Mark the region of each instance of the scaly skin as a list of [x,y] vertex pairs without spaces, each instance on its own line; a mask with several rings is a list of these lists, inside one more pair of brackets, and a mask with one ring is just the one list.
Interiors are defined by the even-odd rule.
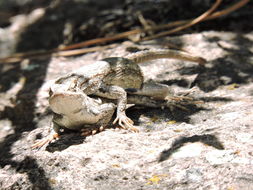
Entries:
[[[70,73],[55,80],[55,83],[51,86],[49,102],[51,108],[54,113],[53,122],[53,133],[45,140],[41,143],[35,144],[35,148],[39,147],[51,141],[57,136],[59,128],[66,128],[74,130],[79,130],[87,132],[88,128],[94,129],[94,126],[103,127],[109,123],[115,110],[115,104],[110,103],[116,101],[117,106],[116,118],[113,123],[119,123],[120,126],[125,129],[129,129],[136,132],[138,131],[133,125],[133,121],[127,117],[125,112],[127,108],[128,97],[127,94],[129,94],[129,101],[138,104],[139,100],[141,105],[145,105],[145,101],[147,101],[146,106],[152,106],[156,104],[165,107],[172,106],[169,103],[172,92],[168,86],[152,82],[144,83],[143,75],[138,63],[163,58],[170,58],[188,61],[196,62],[201,65],[207,62],[203,58],[190,55],[190,54],[173,50],[147,50],[131,54],[125,57],[114,57],[106,58],[93,64],[83,66],[77,70]],[[107,99],[107,103],[97,101],[94,97]]]

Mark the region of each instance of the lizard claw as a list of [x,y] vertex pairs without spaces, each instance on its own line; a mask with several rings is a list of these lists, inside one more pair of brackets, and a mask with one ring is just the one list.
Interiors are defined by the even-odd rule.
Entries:
[[58,133],[53,133],[55,134],[52,134],[45,138],[41,140],[40,140],[32,145],[31,148],[34,149],[40,148],[46,144],[47,144],[54,140],[55,139],[59,138],[59,137]]
[[114,125],[117,121],[119,123],[120,127],[122,127],[124,129],[129,129],[135,132],[139,132],[139,130],[133,126],[134,122],[124,114],[119,114],[113,122]]
[[91,129],[87,129],[85,128],[81,130],[81,136],[85,136],[86,137],[92,135],[94,135],[104,130],[105,130],[106,127],[104,126],[100,126],[99,128]]

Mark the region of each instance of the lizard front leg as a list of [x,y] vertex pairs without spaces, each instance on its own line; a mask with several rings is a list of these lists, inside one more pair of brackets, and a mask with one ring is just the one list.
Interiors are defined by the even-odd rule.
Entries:
[[117,114],[116,118],[113,122],[114,125],[117,121],[121,127],[125,129],[129,129],[135,132],[138,132],[138,128],[137,130],[133,125],[133,121],[129,118],[127,117],[125,112],[127,108],[127,94],[125,90],[121,87],[117,86],[109,86],[103,85],[99,90],[99,91],[95,93],[95,95],[109,99],[116,99],[117,101]]
[[52,122],[51,126],[51,130],[49,135],[46,137],[33,144],[31,147],[33,149],[35,149],[43,147],[43,146],[48,144],[54,140],[59,138],[60,126],[53,122]]

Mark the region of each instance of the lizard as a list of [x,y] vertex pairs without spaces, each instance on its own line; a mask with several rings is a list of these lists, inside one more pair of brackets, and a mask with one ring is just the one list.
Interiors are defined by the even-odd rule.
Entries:
[[[165,50],[146,50],[131,54],[124,57],[108,57],[91,64],[83,66],[78,69],[56,79],[49,92],[49,104],[54,114],[52,122],[54,133],[47,138],[33,145],[34,148],[40,147],[58,137],[60,128],[65,128],[84,131],[84,134],[87,134],[87,129],[92,129],[92,126],[100,126],[100,131],[109,123],[116,108],[116,117],[112,124],[118,123],[124,129],[129,129],[135,132],[139,131],[133,125],[133,121],[127,117],[125,112],[127,108],[136,104],[152,107],[170,107],[171,103],[169,97],[171,97],[172,91],[167,85],[151,82],[144,82],[144,78],[139,63],[162,58],[172,58],[187,61],[197,62],[201,65],[205,64],[206,60],[201,57],[193,56],[187,53],[174,50]],[[108,100],[105,102],[101,100]]]

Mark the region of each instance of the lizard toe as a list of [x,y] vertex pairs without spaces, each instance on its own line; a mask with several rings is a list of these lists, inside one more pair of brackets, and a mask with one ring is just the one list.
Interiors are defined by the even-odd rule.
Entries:
[[57,133],[53,133],[55,134],[52,134],[45,138],[41,140],[40,140],[32,145],[31,148],[34,149],[38,149],[42,147],[47,144],[48,144],[54,140],[55,139],[59,138],[59,134]]
[[129,118],[125,115],[123,114],[119,116],[116,116],[118,117],[114,120],[113,124],[115,124],[117,121],[121,128],[122,128],[126,130],[129,129],[134,132],[139,132],[139,130],[133,126],[134,122]]

